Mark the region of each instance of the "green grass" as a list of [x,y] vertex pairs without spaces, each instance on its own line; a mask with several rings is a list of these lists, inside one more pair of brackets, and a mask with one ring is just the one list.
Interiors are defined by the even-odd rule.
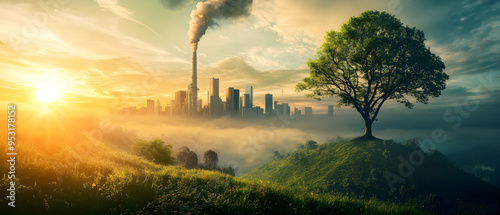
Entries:
[[[445,156],[436,151],[429,156],[425,154],[423,163],[417,166],[413,166],[414,170],[408,177],[404,177],[404,183],[396,183],[395,190],[391,190],[384,175],[386,171],[399,175],[398,168],[401,163],[400,157],[409,161],[410,154],[419,152],[419,147],[412,142],[406,146],[391,141],[354,139],[355,140],[333,142],[317,145],[317,148],[302,147],[288,154],[275,157],[272,161],[255,168],[240,177],[251,180],[263,180],[289,187],[293,187],[304,192],[323,193],[337,195],[341,194],[356,196],[362,198],[374,198],[393,202],[414,204],[418,208],[423,208],[428,212],[443,213],[452,209],[456,213],[476,213],[498,211],[498,205],[497,201],[499,189],[479,179],[456,168],[446,160]],[[474,209],[467,209],[469,206]]]
[[[182,167],[158,165],[133,155],[111,149],[104,144],[91,142],[79,146],[63,145],[43,147],[19,141],[18,146],[17,183],[16,208],[7,208],[5,197],[0,200],[2,211],[8,214],[189,214],[342,214],[422,214],[415,204],[402,205],[384,202],[373,199],[360,199],[343,195],[332,195],[303,192],[299,189],[277,185],[266,181],[248,180],[219,173],[201,170],[188,170]],[[1,187],[6,187],[8,182],[5,176],[1,181]],[[2,169],[6,168],[6,164],[2,164]],[[2,153],[6,150],[2,147]]]

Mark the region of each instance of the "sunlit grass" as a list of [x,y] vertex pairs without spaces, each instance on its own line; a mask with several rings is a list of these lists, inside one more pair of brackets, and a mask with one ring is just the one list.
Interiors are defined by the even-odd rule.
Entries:
[[[351,214],[420,214],[412,205],[398,205],[372,200],[363,200],[340,195],[320,195],[308,192],[299,192],[294,188],[279,186],[266,181],[251,181],[215,172],[202,170],[190,170],[177,166],[166,166],[155,164],[133,155],[111,149],[102,143],[87,142],[85,147],[80,145],[61,147],[49,152],[40,149],[33,143],[20,142],[18,147],[19,157],[18,190],[16,196],[18,203],[21,207],[16,208],[17,212],[40,214],[181,214],[201,212],[205,214],[328,214],[336,213]],[[4,177],[1,182],[1,186],[5,187],[8,180]],[[0,204],[6,205],[5,199],[1,199]]]

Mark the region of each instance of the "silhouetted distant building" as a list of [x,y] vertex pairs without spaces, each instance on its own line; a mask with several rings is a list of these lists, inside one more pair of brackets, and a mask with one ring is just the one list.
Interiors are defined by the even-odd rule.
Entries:
[[312,117],[313,113],[312,111],[312,107],[305,107],[305,116],[308,117]]
[[251,108],[252,106],[250,98],[250,95],[249,94],[245,94],[241,97],[243,97],[243,107],[246,108]]
[[183,112],[183,108],[185,107],[186,97],[186,91],[181,91],[183,90],[175,92],[175,99],[173,104],[172,105],[172,114],[175,115],[181,115]]
[[328,105],[328,115],[329,117],[333,117],[334,106],[332,105]]
[[257,109],[257,117],[262,117],[264,113],[264,109],[263,109],[259,106],[254,107]]
[[280,104],[276,101],[274,103],[275,110],[274,108],[274,113],[286,116],[290,116],[290,105],[289,107],[288,103],[284,103]]
[[294,107],[294,115],[296,116],[300,116],[301,114],[301,112],[298,108]]
[[209,113],[209,117],[216,118],[221,117],[224,109],[223,104],[224,106],[224,104],[220,98],[221,97],[215,96],[210,96]]
[[249,96],[249,107],[253,107],[253,86],[249,86],[245,87],[245,94],[248,94]]
[[210,96],[214,96],[219,97],[219,79],[217,78],[212,77],[210,80]]
[[232,115],[234,112],[234,101],[235,103],[234,94],[234,88],[232,87],[228,87],[226,90],[226,95],[225,110],[228,115]]
[[233,99],[234,99],[233,102],[233,112],[234,114],[238,114],[239,113],[240,105],[240,90],[238,89],[234,89],[233,94],[234,92]]
[[271,115],[273,112],[273,95],[268,93],[269,94],[265,94],[265,112],[267,115]]
[[155,116],[157,116],[162,115],[163,109],[162,111],[162,107],[159,100],[157,100],[157,102],[156,107],[154,112]]
[[147,114],[150,115],[154,115],[155,109],[154,100],[147,100]]

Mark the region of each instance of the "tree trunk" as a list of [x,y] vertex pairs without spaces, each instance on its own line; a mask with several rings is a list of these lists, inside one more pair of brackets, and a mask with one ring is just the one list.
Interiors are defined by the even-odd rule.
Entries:
[[374,139],[374,136],[372,134],[372,128],[373,120],[367,119],[365,117],[365,124],[364,122],[365,128],[365,132],[363,136],[361,136],[365,139]]

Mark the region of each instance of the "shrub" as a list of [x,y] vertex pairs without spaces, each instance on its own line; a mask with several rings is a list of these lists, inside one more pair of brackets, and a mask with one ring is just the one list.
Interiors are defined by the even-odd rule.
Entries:
[[171,157],[172,151],[172,145],[168,144],[168,145],[164,143],[161,139],[156,139],[151,141],[141,140],[136,140],[132,148],[133,153],[137,155],[145,158],[159,164],[167,165],[171,165],[174,163],[174,159],[175,158]]
[[188,147],[184,146],[180,148],[177,153],[176,156],[178,163],[186,168],[190,169],[197,168],[198,166],[198,159],[197,154],[189,149]]
[[316,149],[317,147],[317,142],[312,140],[308,140],[306,143],[305,147],[308,149]]
[[209,150],[204,152],[203,158],[206,168],[210,170],[214,170],[217,168],[218,158],[218,154],[215,152],[211,150]]

